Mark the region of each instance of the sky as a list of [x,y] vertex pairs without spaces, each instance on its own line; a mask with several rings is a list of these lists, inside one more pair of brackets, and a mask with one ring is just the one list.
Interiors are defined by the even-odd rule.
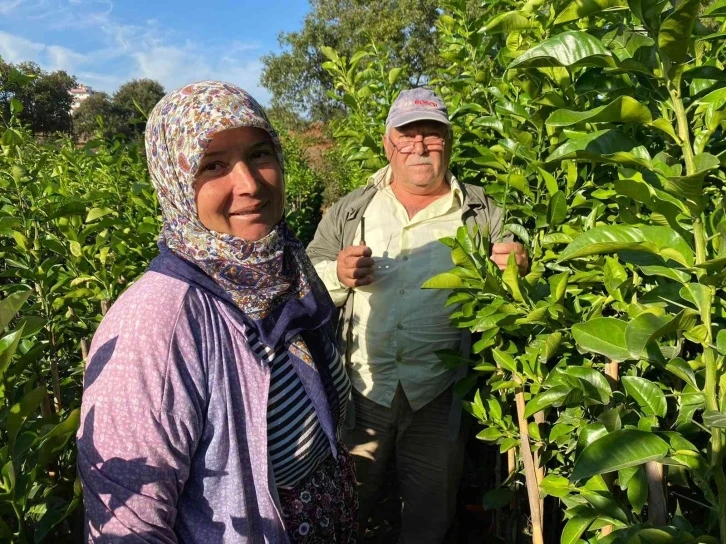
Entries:
[[64,70],[77,77],[78,81],[97,90],[113,93],[122,83],[135,78],[149,78],[157,80],[169,91],[190,82],[205,79],[219,79],[240,85],[261,102],[268,103],[271,94],[259,84],[262,69],[261,56],[271,52],[279,52],[278,33],[299,30],[310,7],[306,0],[0,0],[0,57],[7,62],[35,61],[46,71]]

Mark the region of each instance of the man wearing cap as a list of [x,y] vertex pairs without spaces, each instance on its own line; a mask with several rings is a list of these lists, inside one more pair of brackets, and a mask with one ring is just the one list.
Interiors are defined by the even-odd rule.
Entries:
[[462,468],[466,425],[461,425],[461,403],[451,392],[458,374],[442,365],[435,352],[441,349],[460,349],[468,356],[471,336],[450,325],[451,306],[445,307],[447,291],[419,289],[427,279],[452,267],[449,248],[437,240],[445,236],[454,236],[461,225],[478,226],[494,241],[492,258],[503,270],[512,251],[523,273],[529,262],[525,248],[503,236],[502,214],[480,187],[459,183],[448,170],[452,140],[451,127],[445,105],[438,95],[422,87],[401,92],[389,111],[383,143],[389,164],[374,174],[365,186],[343,197],[325,214],[307,251],[336,305],[342,309],[340,326],[341,346],[354,389],[348,412],[350,422],[343,438],[355,459],[359,488],[361,525],[363,529],[385,479],[387,461],[394,455],[403,504],[401,543],[441,544],[452,520]]

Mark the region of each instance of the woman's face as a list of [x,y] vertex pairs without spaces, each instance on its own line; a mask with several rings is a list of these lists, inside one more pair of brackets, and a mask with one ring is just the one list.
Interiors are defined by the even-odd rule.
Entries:
[[230,234],[248,241],[256,241],[267,235],[282,218],[284,207],[284,191],[283,176],[272,141],[266,131],[258,128],[242,127],[216,133],[203,156],[195,180],[195,198],[198,217],[205,227],[219,233]]

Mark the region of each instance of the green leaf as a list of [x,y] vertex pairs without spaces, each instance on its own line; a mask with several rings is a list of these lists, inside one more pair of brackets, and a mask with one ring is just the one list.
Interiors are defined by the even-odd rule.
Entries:
[[706,344],[707,340],[708,340],[709,330],[704,324],[701,324],[683,333],[684,337],[691,341],[695,343]]
[[85,223],[89,223],[94,221],[106,215],[111,214],[116,215],[118,213],[110,208],[105,207],[103,208],[92,208],[89,212],[86,218]]
[[695,283],[691,283],[684,286],[680,291],[680,296],[685,300],[692,303],[699,310],[701,317],[702,323],[710,323],[711,319],[710,315],[711,311],[711,303],[712,297],[710,288],[704,285]]
[[621,380],[628,394],[634,398],[646,416],[651,416],[656,415],[660,417],[665,417],[667,410],[667,404],[665,396],[662,390],[654,383],[644,378],[632,376],[623,376]]
[[680,358],[674,358],[665,365],[666,370],[683,380],[695,389],[699,389],[693,370],[687,362]]
[[8,442],[12,447],[19,431],[26,420],[38,407],[42,401],[46,393],[46,387],[42,386],[33,390],[29,393],[19,402],[11,407],[7,416],[7,422]]
[[622,429],[607,434],[587,446],[576,460],[572,475],[569,479],[573,482],[589,478],[595,475],[616,471],[625,468],[664,458],[668,454],[669,448],[668,444],[658,436],[649,432],[632,429]]
[[699,0],[683,0],[675,5],[678,6],[668,15],[661,25],[658,35],[658,47],[661,53],[665,53],[673,64],[681,64],[685,61],[690,41],[700,5]]
[[668,4],[668,0],[628,0],[629,7],[639,20],[650,30],[655,34],[660,26],[660,15],[665,5]]
[[[486,33],[488,35],[493,35],[501,33],[507,33],[532,28],[533,23],[528,16],[520,11],[506,11],[490,19],[482,28],[480,32]],[[536,19],[533,24],[537,24]]]
[[583,323],[573,324],[572,333],[578,346],[585,351],[601,354],[613,361],[624,361],[631,357],[626,345],[625,334],[627,324],[623,321],[613,318],[606,317],[592,319]]
[[10,364],[20,342],[24,334],[24,330],[22,326],[11,333],[0,339],[0,382]]
[[523,302],[524,300],[521,289],[519,267],[518,267],[514,253],[509,255],[507,266],[502,275],[502,282],[506,285],[514,300],[518,302]]
[[628,323],[625,333],[625,339],[628,350],[634,359],[638,359],[644,356],[646,346],[654,339],[656,332],[667,324],[671,320],[665,316],[657,316],[648,312],[644,312]]
[[726,355],[726,329],[723,329],[718,332],[717,337],[716,343],[718,352],[723,355]]
[[563,530],[560,540],[561,544],[577,544],[583,534],[597,517],[595,511],[585,513],[576,515],[568,521]]
[[12,294],[0,301],[0,331],[4,330],[5,328],[15,316],[28,299],[31,294],[31,290],[28,290]]
[[496,362],[500,367],[513,373],[517,373],[517,364],[513,357],[507,353],[502,351],[498,349],[493,349],[492,352],[493,357]]
[[611,10],[614,8],[628,5],[624,0],[573,0],[558,14],[554,22],[555,26],[593,15],[606,10]]
[[605,264],[603,268],[604,280],[606,289],[611,296],[617,300],[623,302],[623,296],[619,289],[621,285],[628,280],[628,275],[624,268],[616,258],[605,256]]
[[321,45],[320,50],[326,58],[327,58],[331,61],[337,62],[339,59],[338,53],[332,48],[327,46],[322,46]]
[[543,364],[547,363],[557,352],[562,341],[562,332],[556,331],[547,336],[542,344],[542,347],[540,353],[540,362]]
[[497,428],[492,426],[493,427],[488,427],[479,432],[476,436],[477,439],[485,441],[493,441],[498,439],[502,436],[502,432]]
[[623,251],[642,251],[663,256],[667,259],[671,259],[687,267],[692,267],[694,256],[690,247],[678,233],[669,227],[653,226],[634,227],[626,225],[609,225],[590,229],[576,238],[565,248],[560,257],[561,262],[576,258],[594,255],[617,253]]
[[562,109],[554,112],[546,119],[546,124],[550,126],[565,127],[585,123],[595,124],[600,123],[624,123],[647,124],[652,123],[652,115],[647,107],[629,96],[620,96],[608,104],[586,111],[578,111]]
[[703,414],[703,424],[707,427],[726,428],[726,413],[717,411],[710,410],[706,410]]
[[556,35],[533,47],[518,57],[509,64],[507,69],[512,69],[518,67],[538,67],[543,68],[554,67],[593,66],[610,66],[614,64],[611,54],[597,38],[583,31],[568,31]]
[[564,477],[558,474],[553,474],[551,473],[544,477],[540,484],[540,488],[543,494],[560,498],[567,496],[570,491],[570,482]]
[[[599,489],[596,492],[589,489],[582,489],[581,496],[585,498],[589,503],[593,505],[600,515],[608,518],[617,520],[624,523],[628,522],[627,516],[608,491]],[[596,477],[600,480],[597,484],[605,484],[601,477]],[[606,485],[601,486],[606,488]]]
[[563,251],[559,257],[562,262],[576,258],[602,254],[610,254],[625,250],[642,250],[655,252],[656,248],[647,242],[640,229],[625,225],[609,225],[588,230],[574,239]]
[[426,281],[421,287],[423,289],[449,289],[462,288],[466,286],[462,278],[450,272],[445,272],[435,276]]
[[555,194],[552,195],[548,204],[547,215],[547,221],[551,228],[552,227],[559,225],[567,218],[567,206],[566,197],[563,191],[558,190]]
[[594,369],[589,367],[575,366],[568,366],[565,371],[568,375],[573,376],[590,384],[598,391],[599,397],[603,404],[607,404],[612,394],[612,390],[606,378],[601,373]]
[[566,385],[557,385],[537,395],[527,403],[524,414],[525,419],[551,406],[560,406],[573,389]]
[[71,241],[70,244],[70,251],[72,255],[79,258],[83,256],[82,248],[79,242],[75,241]]
[[650,167],[650,158],[646,149],[640,144],[619,130],[611,129],[606,129],[586,134],[579,134],[575,137],[571,137],[561,145],[544,160],[548,163],[573,159],[598,162],[613,163],[646,167]]
[[388,81],[390,85],[394,85],[399,78],[402,72],[403,72],[403,68],[401,67],[395,67],[390,70],[388,76]]

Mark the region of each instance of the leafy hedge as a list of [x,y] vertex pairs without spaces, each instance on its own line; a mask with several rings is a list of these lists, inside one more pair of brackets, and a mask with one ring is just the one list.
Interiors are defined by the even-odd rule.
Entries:
[[[468,366],[471,372],[456,388],[482,427],[477,437],[498,447],[508,470],[496,475],[500,485],[482,498],[486,507],[498,509],[497,533],[503,537],[509,520],[522,518],[508,507],[519,493],[527,493],[527,531],[535,544],[558,537],[562,543],[726,542],[726,479],[724,463],[726,416],[726,206],[724,201],[726,105],[723,0],[703,10],[698,1],[612,0],[491,0],[478,20],[466,17],[465,1],[447,1],[438,26],[448,70],[431,83],[445,97],[456,131],[452,168],[462,181],[483,184],[504,210],[506,227],[530,248],[532,272],[520,279],[514,261],[503,274],[490,262],[488,237],[462,230],[441,242],[451,246],[454,269],[430,280],[425,287],[452,289],[453,323],[478,335],[470,360],[445,352],[440,357],[451,367]],[[347,59],[328,49],[326,67],[336,79],[336,94],[351,112],[337,127],[335,135],[365,172],[382,165],[380,142],[387,108],[397,91],[407,85],[405,68],[379,73],[381,51],[371,48]],[[553,507],[564,512],[553,524],[543,513]]]

